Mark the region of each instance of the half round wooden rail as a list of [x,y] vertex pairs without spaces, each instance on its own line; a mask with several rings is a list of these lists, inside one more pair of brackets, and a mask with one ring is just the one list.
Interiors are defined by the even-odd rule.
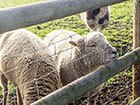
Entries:
[[113,76],[120,72],[124,70],[128,67],[134,64],[139,61],[140,61],[140,47],[133,51],[121,57],[117,60],[109,63],[100,67],[97,71],[91,73],[85,76],[84,76],[73,82],[58,90],[39,100],[34,103],[30,104],[33,105],[65,105],[71,102],[84,94],[100,85],[101,84],[106,81]]
[[56,19],[57,19],[72,15],[85,11],[93,9],[97,9],[97,8],[113,4],[122,2],[127,0],[51,0],[50,2],[50,0],[46,2],[41,2],[27,5],[16,7],[9,8],[5,9],[1,9],[0,12],[0,33],[2,33],[13,30],[21,28],[23,28],[34,25],[49,21]]

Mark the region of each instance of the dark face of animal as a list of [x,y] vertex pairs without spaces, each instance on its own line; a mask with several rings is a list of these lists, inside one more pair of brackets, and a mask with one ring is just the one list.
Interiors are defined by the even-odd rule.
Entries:
[[98,23],[101,24],[103,24],[105,20],[109,21],[109,13],[107,12],[105,16],[99,19]]
[[81,17],[83,18],[84,22],[86,22],[87,26],[92,30],[96,31],[98,27],[101,31],[102,30],[106,27],[107,27],[108,23],[109,25],[110,15],[110,8],[108,7],[102,7],[104,8],[100,8],[95,10],[87,11],[85,15],[85,18]]
[[92,19],[95,20],[97,18],[95,18],[100,12],[100,8],[92,11],[88,11],[87,14],[87,18],[88,20]]

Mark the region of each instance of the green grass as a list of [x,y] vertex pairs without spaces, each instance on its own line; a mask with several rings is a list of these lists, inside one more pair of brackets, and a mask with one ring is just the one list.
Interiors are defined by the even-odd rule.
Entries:
[[0,0],[0,8],[4,8],[16,6],[27,4],[32,3],[43,1],[46,1],[44,0]]
[[[132,1],[133,0],[122,3],[121,3],[114,5],[111,6],[111,22],[110,24],[103,32],[106,36],[110,43],[118,50],[118,54],[119,56],[123,55],[127,52],[131,50],[132,50],[132,39],[133,27],[132,23],[133,13],[133,5]],[[45,35],[54,30],[64,29],[71,30],[82,35],[84,35],[88,33],[84,31],[86,30],[90,31],[88,29],[85,25],[81,20],[79,14],[77,14],[72,16],[71,16],[60,19],[59,19],[41,24],[36,25],[29,27],[25,28],[28,30],[34,33],[40,37],[42,39],[44,39]],[[25,4],[37,2],[42,1],[46,1],[44,0],[0,0],[0,8],[4,8],[8,7],[17,6]],[[133,74],[129,72],[128,74],[132,75]],[[0,90],[0,94],[2,93]],[[111,81],[110,79],[109,81]]]

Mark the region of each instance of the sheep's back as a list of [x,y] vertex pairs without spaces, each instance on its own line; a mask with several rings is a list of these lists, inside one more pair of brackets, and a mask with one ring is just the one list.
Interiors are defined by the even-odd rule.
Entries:
[[70,46],[69,41],[73,40],[74,41],[78,40],[79,39],[83,37],[81,36],[80,35],[75,33],[75,32],[67,30],[56,30],[52,32],[48,34],[47,34],[44,40],[44,42],[48,45],[52,52],[53,53],[57,52],[57,53],[61,51],[71,47],[71,44]]
[[[34,101],[50,93],[58,88],[57,81],[57,77],[56,72],[52,72],[55,71],[56,71],[56,66],[51,56],[50,57],[50,52],[43,41],[31,32],[24,30],[18,30],[10,32],[4,34],[1,39],[0,44],[0,52],[1,62],[0,60],[1,68],[2,72],[8,72],[6,71],[12,70],[12,72],[6,73],[5,76],[17,86],[20,86],[20,91],[23,98],[24,96],[24,99],[27,105],[33,101]],[[41,79],[36,79],[36,78],[40,78]]]
[[[76,41],[81,38],[83,37],[81,36],[80,35],[75,33],[75,32],[67,30],[56,30],[46,35],[46,39],[45,37],[44,42],[48,45],[50,50],[51,50],[52,54],[53,55],[57,65],[58,66],[60,65],[62,61],[66,63],[70,61],[70,59],[72,59],[71,55],[74,56],[72,53],[74,53],[74,49],[69,42],[70,41]],[[63,61],[66,57],[68,59],[64,61]]]
[[[0,52],[1,52],[0,54],[1,60],[2,58],[1,64],[4,64],[3,72],[6,72],[7,70],[14,69],[16,67],[21,66],[27,62],[29,63],[30,59],[35,58],[33,59],[38,59],[42,57],[42,58],[49,55],[50,52],[49,51],[45,44],[36,36],[32,33],[28,31],[21,29],[22,30],[18,30],[6,33],[1,37]],[[11,75],[10,73],[9,77]],[[17,71],[19,70],[14,70]],[[38,55],[38,58],[37,57]]]

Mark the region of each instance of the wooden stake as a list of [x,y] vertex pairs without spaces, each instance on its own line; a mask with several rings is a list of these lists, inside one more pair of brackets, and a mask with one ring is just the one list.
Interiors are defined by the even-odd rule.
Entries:
[[[133,49],[138,48],[136,47],[140,47],[140,1],[139,0],[135,0],[133,1],[134,5],[134,9],[133,13],[134,11],[133,24]],[[140,62],[138,62],[134,65],[133,66],[133,100],[134,100],[140,96]]]

